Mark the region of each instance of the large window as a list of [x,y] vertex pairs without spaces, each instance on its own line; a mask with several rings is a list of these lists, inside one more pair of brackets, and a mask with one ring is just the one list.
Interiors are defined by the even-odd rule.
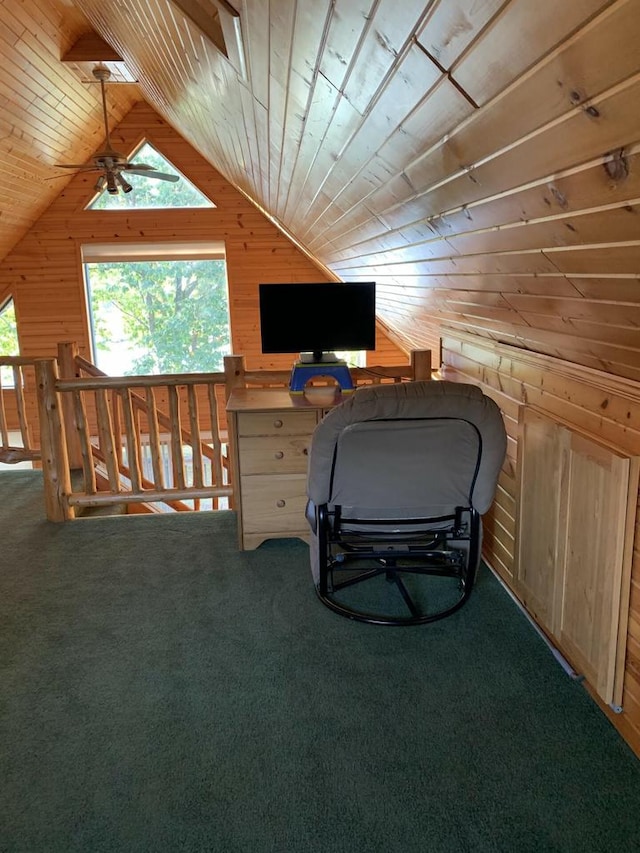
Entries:
[[110,375],[154,374],[196,372],[217,372],[223,370],[223,356],[230,353],[230,329],[225,260],[219,257],[172,257],[168,250],[163,258],[162,246],[143,247],[148,253],[152,247],[156,257],[107,259],[98,247],[89,247],[85,254],[86,279],[92,329],[94,361],[101,370]]

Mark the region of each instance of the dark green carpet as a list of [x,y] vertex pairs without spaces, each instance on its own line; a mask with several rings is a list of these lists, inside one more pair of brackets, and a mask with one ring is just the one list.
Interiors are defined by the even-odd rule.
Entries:
[[578,683],[571,681],[492,575],[484,569],[468,605],[448,620],[417,628],[382,629],[345,620],[324,608],[313,594],[306,545],[296,539],[271,542],[245,554],[237,552],[233,512],[86,520],[59,526],[44,521],[39,475],[28,470],[0,474],[0,737],[0,851],[30,853],[111,851],[268,853],[439,853],[443,851],[632,851],[640,848],[640,764]]

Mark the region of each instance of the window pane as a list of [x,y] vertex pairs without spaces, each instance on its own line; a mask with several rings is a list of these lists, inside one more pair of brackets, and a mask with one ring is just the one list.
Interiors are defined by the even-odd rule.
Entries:
[[198,372],[217,372],[223,370],[223,356],[230,353],[230,331],[225,261],[221,260],[156,260],[141,262],[98,263],[86,264],[88,289],[93,329],[94,355],[97,366],[110,375],[123,375]]
[[215,205],[192,184],[150,144],[146,143],[139,150],[132,159],[136,164],[145,164],[160,172],[179,176],[180,180],[174,183],[132,173],[126,170],[122,173],[133,190],[125,194],[122,190],[112,195],[105,189],[88,205],[88,209],[113,210],[139,208],[188,208],[215,207]]
[[[0,310],[0,355],[7,356],[19,356],[19,349],[15,311],[13,301],[9,300]],[[2,367],[0,370],[0,379],[4,387],[13,387],[14,381],[13,370],[9,367]]]

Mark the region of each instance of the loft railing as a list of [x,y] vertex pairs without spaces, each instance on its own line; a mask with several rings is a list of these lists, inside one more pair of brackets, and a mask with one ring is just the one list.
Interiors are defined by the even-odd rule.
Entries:
[[[431,350],[412,350],[408,364],[401,365],[366,367],[351,367],[350,372],[355,387],[370,384],[398,383],[404,381],[430,380],[432,372]],[[244,356],[225,356],[226,398],[235,388],[258,387],[289,387],[291,371],[247,370]],[[322,384],[333,381],[319,377],[313,384]]]
[[[223,499],[233,508],[233,478],[228,466],[225,401],[236,387],[288,387],[291,371],[247,370],[244,356],[226,356],[224,372],[154,376],[109,377],[78,354],[75,344],[59,344],[58,359],[0,359],[14,370],[14,405],[23,447],[12,447],[3,399],[0,395],[0,433],[3,453],[8,462],[29,459],[42,464],[47,517],[54,522],[71,520],[90,507],[125,505],[164,506],[176,511],[202,508],[204,501],[215,510]],[[408,365],[350,369],[356,385],[431,378],[430,351],[413,351]],[[26,390],[37,391],[38,424],[32,430],[34,404],[25,395]],[[332,382],[319,377],[314,383]],[[34,431],[39,434],[39,442],[33,440]]]
[[[118,390],[114,388],[105,394],[102,388],[95,392],[97,437],[91,438],[96,429],[87,429],[86,414],[82,407],[82,397],[76,392],[75,399],[62,397],[67,406],[66,421],[77,427],[67,439],[71,469],[82,467],[86,483],[92,467],[89,451],[98,474],[101,468],[108,476],[101,475],[100,492],[105,492],[137,481],[146,494],[177,487],[190,489],[188,500],[192,501],[194,510],[201,508],[202,495],[195,495],[194,489],[212,485],[228,485],[218,394],[223,387],[224,374],[207,374],[206,416],[201,416],[195,383],[186,383],[187,427],[183,426],[179,407],[172,407],[172,400],[181,398],[176,392],[167,392],[168,408],[158,407],[158,386],[145,385],[140,392],[130,391],[131,410],[135,427],[135,442],[130,441],[125,427],[129,421]],[[70,349],[73,345],[61,344],[59,348],[59,363],[73,365],[77,377],[108,378],[105,373]],[[187,511],[193,508],[182,500],[165,499],[161,502],[176,511]],[[220,497],[231,497],[230,493],[212,494],[206,496],[212,508],[217,510]],[[115,435],[122,437],[113,444],[113,454],[103,451],[111,446],[107,428],[111,424]],[[88,431],[90,440],[82,437]],[[121,428],[124,417],[124,436]]]
[[[37,461],[41,459],[39,436],[34,434],[33,423],[37,424],[37,412],[35,392],[36,383],[34,373],[36,364],[42,360],[19,357],[0,356],[0,462],[12,464]],[[11,377],[11,381],[7,382],[6,377],[7,372]]]
[[[175,510],[192,509],[184,501],[193,501],[195,509],[203,499],[210,500],[214,508],[220,498],[233,499],[233,486],[227,481],[216,388],[224,389],[225,373],[109,377],[70,350],[61,348],[58,361],[68,376],[60,376],[56,362],[36,365],[41,420],[42,462],[48,519],[55,521],[71,520],[88,507],[112,506],[116,504],[166,504]],[[143,464],[144,452],[150,462],[146,470]],[[169,472],[165,463],[167,454],[170,461]]]

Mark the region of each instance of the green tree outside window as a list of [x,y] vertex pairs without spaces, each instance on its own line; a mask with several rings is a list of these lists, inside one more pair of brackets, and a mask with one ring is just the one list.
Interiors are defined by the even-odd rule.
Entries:
[[142,262],[96,263],[87,264],[97,363],[106,372],[113,374],[113,369],[109,369],[107,354],[116,354],[126,348],[132,353],[130,363],[121,371],[124,375],[197,372],[217,372],[223,370],[223,355],[230,353],[230,329],[225,264],[224,260],[155,260]]
[[[0,355],[5,356],[19,356],[19,345],[17,333],[17,327],[13,300],[10,299],[5,305],[0,308]],[[12,387],[14,383],[12,369],[8,367],[4,367],[0,369],[0,380],[4,387]]]

